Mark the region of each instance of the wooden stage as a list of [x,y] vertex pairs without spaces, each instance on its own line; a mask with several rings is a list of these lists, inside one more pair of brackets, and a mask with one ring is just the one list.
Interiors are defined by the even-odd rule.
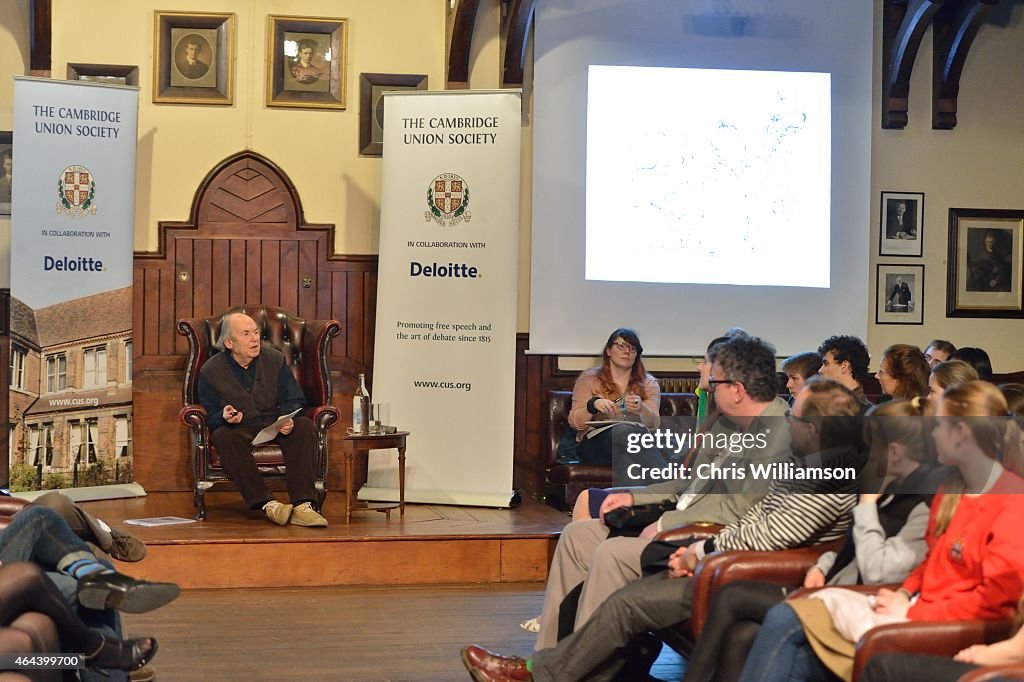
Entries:
[[177,582],[184,588],[214,588],[495,583],[540,582],[546,580],[549,558],[568,516],[529,498],[517,509],[495,509],[418,504],[407,504],[404,520],[395,508],[389,522],[384,513],[369,511],[354,512],[351,524],[344,524],[344,492],[329,492],[324,509],[330,527],[321,529],[273,525],[260,514],[247,511],[237,492],[207,493],[207,521],[163,527],[142,527],[124,524],[125,519],[164,516],[194,517],[191,492],[152,493],[146,497],[82,503],[85,508],[114,527],[133,533],[147,543],[148,556],[139,564],[120,564],[119,569],[136,577]]

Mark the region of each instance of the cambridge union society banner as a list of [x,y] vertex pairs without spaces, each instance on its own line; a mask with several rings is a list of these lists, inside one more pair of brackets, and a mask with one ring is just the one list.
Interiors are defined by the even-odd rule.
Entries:
[[14,491],[132,482],[131,431],[132,259],[138,88],[18,77],[14,89],[14,148],[17,164],[13,186],[11,256],[11,486]]
[[[390,402],[390,423],[409,433],[406,487],[407,501],[508,507],[512,491],[517,266],[521,119],[521,92],[510,91],[385,92],[382,198],[372,402]],[[359,492],[362,500],[398,500],[397,458],[394,450],[371,452],[367,485]]]

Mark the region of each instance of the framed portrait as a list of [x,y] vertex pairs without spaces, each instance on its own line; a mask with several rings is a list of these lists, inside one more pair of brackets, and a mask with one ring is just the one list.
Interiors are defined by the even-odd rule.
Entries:
[[345,58],[348,40],[346,19],[338,19],[271,15],[268,19],[268,59],[266,105],[271,106],[338,109],[346,109]]
[[922,257],[923,253],[923,228],[924,194],[912,192],[881,192],[879,235],[879,256],[890,256]]
[[383,146],[384,104],[383,92],[391,90],[427,90],[428,76],[421,75],[363,73],[360,77],[360,154],[367,156],[382,156]]
[[233,103],[235,46],[235,15],[220,13],[189,13],[156,11],[155,15],[154,82],[153,101],[159,103],[175,103],[229,105]]
[[1024,210],[950,208],[949,213],[949,238],[947,268],[947,317],[1024,318],[1024,307],[1022,303],[1022,233],[1024,229]]
[[0,216],[9,216],[11,212],[13,168],[13,136],[11,131],[0,131]]
[[923,324],[924,265],[878,264],[876,274],[876,324]]
[[67,68],[67,80],[76,81],[84,81],[135,86],[139,86],[139,67],[134,65],[111,65],[76,63],[68,63]]

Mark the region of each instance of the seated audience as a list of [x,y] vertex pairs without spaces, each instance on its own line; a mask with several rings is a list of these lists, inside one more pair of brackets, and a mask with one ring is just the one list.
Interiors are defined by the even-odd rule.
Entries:
[[1016,383],[1006,383],[998,386],[1008,404],[1009,410],[1013,412],[1018,418],[1024,417],[1024,384]]
[[155,655],[157,648],[156,639],[150,637],[124,640],[107,636],[87,626],[67,604],[56,586],[35,563],[16,562],[0,566],[0,623],[7,625],[22,614],[32,612],[40,613],[50,618],[56,626],[62,647],[61,651],[84,653],[87,667],[97,669],[135,670],[142,667]]
[[923,354],[917,347],[906,344],[895,344],[885,350],[880,361],[878,371],[875,375],[882,389],[884,395],[894,398],[912,399],[916,397],[925,397],[928,393],[929,367]]
[[987,352],[980,348],[974,347],[963,347],[956,350],[948,359],[959,360],[966,362],[975,368],[980,380],[985,381],[991,381],[993,377],[993,372],[991,362]]
[[[925,536],[931,499],[926,491],[932,489],[937,471],[928,456],[920,401],[894,400],[870,409],[865,425],[865,438],[869,451],[869,463],[863,475],[858,505],[853,510],[854,523],[838,552],[825,552],[807,573],[803,587],[902,581],[924,557],[926,550]],[[769,609],[784,600],[786,590],[771,582],[738,581],[726,585],[714,595],[708,617],[686,667],[684,682],[728,682],[738,680],[748,653]],[[889,482],[882,494],[877,493],[881,480]]]
[[201,366],[198,387],[199,400],[206,413],[212,440],[218,451],[225,472],[238,485],[241,495],[250,509],[263,511],[268,520],[279,525],[289,524],[310,527],[327,527],[327,521],[314,506],[318,498],[315,488],[315,458],[314,428],[310,418],[297,415],[277,426],[278,434],[272,442],[281,448],[286,464],[286,482],[291,504],[280,503],[271,494],[253,456],[251,442],[259,431],[275,422],[281,415],[288,414],[304,406],[305,398],[294,376],[285,363],[283,354],[271,346],[262,344],[259,327],[252,318],[240,311],[224,316],[218,339],[219,351]]
[[[694,543],[658,543],[671,553],[666,564],[656,560],[657,551],[648,554],[651,569],[663,569],[629,584],[609,596],[586,623],[554,646],[539,649],[530,661],[496,655],[475,645],[462,650],[462,660],[475,680],[589,680],[634,679],[642,671],[623,672],[630,656],[636,649],[636,638],[686,620],[691,614],[693,569],[705,553],[728,550],[775,550],[822,543],[841,538],[850,524],[850,511],[856,502],[856,481],[802,481],[777,477],[771,481],[766,496],[739,520],[723,528],[714,538]],[[804,466],[804,461],[847,461],[862,465],[859,452],[851,451],[851,440],[859,441],[859,424],[850,421],[860,415],[860,403],[850,391],[832,381],[811,382],[797,397],[789,427],[796,456],[789,460],[796,467]],[[825,416],[847,419],[825,421]]]
[[[1013,614],[1024,589],[1024,549],[1018,541],[1018,527],[1024,512],[1024,481],[1021,477],[1021,437],[1014,421],[1006,419],[1007,405],[1000,392],[988,382],[976,381],[946,389],[939,402],[933,436],[939,463],[952,467],[949,478],[932,503],[927,535],[928,555],[896,591],[881,589],[875,598],[840,588],[824,589],[811,598],[782,603],[769,610],[740,677],[746,682],[761,680],[826,680],[836,675],[849,680],[855,643],[865,631],[877,625],[912,620],[1000,619]],[[828,638],[828,666],[819,658],[811,642]],[[838,632],[840,644],[828,634]]]
[[797,354],[783,361],[781,368],[787,378],[786,387],[794,397],[801,391],[805,382],[817,373],[822,363],[822,358],[818,353],[811,351]]
[[[560,535],[550,567],[537,643],[538,650],[554,646],[557,636],[559,611],[563,600],[582,583],[583,587],[576,612],[576,626],[582,625],[612,592],[641,576],[641,553],[658,531],[703,521],[725,525],[736,521],[764,496],[764,490],[751,491],[742,489],[739,482],[722,480],[678,479],[608,495],[599,510],[600,518],[569,523]],[[691,468],[713,464],[727,466],[752,460],[768,462],[787,457],[791,451],[788,430],[778,426],[789,405],[777,395],[774,348],[762,340],[747,336],[737,336],[712,347],[709,355],[712,365],[709,382],[721,415],[697,443],[698,449],[687,455],[683,464]],[[610,537],[610,530],[603,520],[606,512],[619,507],[663,503],[674,507],[642,531],[639,537]],[[718,449],[714,443],[741,433],[764,434],[765,447],[741,447],[737,453]]]
[[940,339],[933,339],[926,347],[924,353],[926,359],[931,368],[940,363],[947,361],[956,350],[956,347],[948,341]]
[[951,386],[977,380],[979,379],[978,374],[972,366],[962,361],[956,360],[950,360],[933,365],[928,382],[930,395],[937,397],[941,395],[945,389]]
[[852,336],[832,336],[822,342],[817,351],[822,358],[819,374],[825,378],[838,382],[853,392],[863,404],[865,410],[871,406],[864,393],[863,384],[868,378],[870,358],[867,347],[859,338]]

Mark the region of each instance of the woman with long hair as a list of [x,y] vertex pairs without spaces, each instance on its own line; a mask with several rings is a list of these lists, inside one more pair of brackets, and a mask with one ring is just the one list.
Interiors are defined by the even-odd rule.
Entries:
[[915,346],[904,344],[895,344],[887,348],[884,352],[875,376],[881,387],[883,394],[893,398],[912,399],[916,397],[923,397],[928,394],[929,366],[922,351]]
[[[871,408],[865,423],[865,439],[869,452],[868,465],[862,474],[860,501],[854,509],[854,523],[839,551],[824,553],[808,571],[804,581],[804,587],[901,581],[920,562],[926,551],[925,535],[931,499],[929,493],[936,470],[925,444],[923,407],[920,401],[894,400]],[[735,581],[715,593],[709,615],[687,665],[684,682],[730,682],[738,679],[750,649],[770,608],[785,600],[785,591],[775,584],[751,581]]]
[[[582,463],[612,467],[612,438],[615,422],[623,419],[639,422],[649,428],[657,428],[660,423],[660,388],[654,377],[646,372],[642,359],[643,348],[635,331],[623,327],[612,332],[602,349],[602,362],[600,366],[583,371],[574,386],[571,410],[568,417],[569,424],[577,430],[577,455]],[[609,421],[607,427],[596,423],[600,421]]]
[[929,395],[940,396],[946,388],[954,385],[978,380],[979,376],[974,368],[966,362],[955,360],[951,360],[936,364],[931,371],[928,384],[930,391]]
[[[743,681],[850,679],[854,644],[864,632],[877,625],[912,620],[946,621],[966,619],[997,619],[1013,615],[1024,590],[1024,549],[1018,541],[1020,519],[1024,517],[1024,481],[1021,477],[1021,438],[1016,423],[1008,417],[1007,403],[995,385],[979,380],[947,388],[938,403],[933,434],[938,461],[952,471],[932,503],[927,534],[928,556],[903,582],[898,590],[881,589],[874,598],[841,588],[818,591],[812,597],[779,604],[769,611],[742,673]],[[817,641],[832,652],[823,663],[811,643]],[[838,653],[837,641],[847,652]]]

